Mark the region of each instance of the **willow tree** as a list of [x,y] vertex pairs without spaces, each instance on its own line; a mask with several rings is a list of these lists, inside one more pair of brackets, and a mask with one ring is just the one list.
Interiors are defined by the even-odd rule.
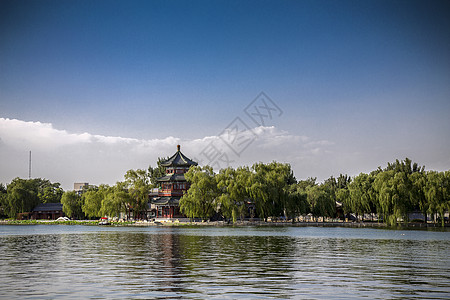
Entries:
[[129,209],[128,205],[130,202],[130,196],[128,192],[126,187],[127,187],[126,183],[122,182],[117,182],[116,185],[108,189],[102,201],[101,210],[100,209],[101,215],[113,217],[120,216],[120,213],[124,212],[129,213]]
[[238,216],[242,219],[247,211],[247,205],[250,195],[247,187],[250,185],[251,173],[248,167],[240,167],[236,169],[230,168],[222,169],[216,176],[216,181],[219,194],[217,201],[220,206],[220,210],[225,217],[236,222]]
[[7,190],[5,185],[1,183],[0,184],[0,218],[6,216],[6,210],[8,206],[7,197]]
[[393,178],[395,174],[394,170],[386,171],[378,173],[374,182],[374,188],[377,194],[377,200],[383,215],[383,220],[387,223],[392,225],[396,224],[397,219],[399,216],[394,214],[394,211],[399,211],[394,209],[395,203],[397,202],[397,198],[393,184]]
[[267,164],[257,163],[252,166],[252,170],[251,185],[249,189],[251,198],[254,200],[256,209],[259,217],[263,218],[272,217],[287,216],[287,208],[290,207],[289,201],[294,199],[289,197],[289,185],[296,182],[294,175],[289,164],[278,163],[274,161],[274,162]]
[[307,199],[307,194],[305,190],[301,188],[298,184],[290,184],[288,190],[288,194],[289,200],[286,209],[288,217],[294,220],[296,217],[310,213],[310,206]]
[[309,186],[306,190],[307,194],[307,198],[310,205],[312,214],[316,217],[322,216],[324,221],[326,217],[334,217],[336,210],[336,205],[334,199],[331,194],[329,187],[323,184],[321,185]]
[[351,199],[350,198],[350,193],[348,188],[341,188],[343,189],[339,189],[336,193],[336,200],[342,204],[342,207],[344,215],[346,215],[353,212]]
[[400,219],[407,222],[409,213],[415,209],[423,209],[429,205],[425,201],[423,193],[423,182],[420,182],[420,176],[415,174],[423,174],[425,167],[412,162],[409,158],[402,161],[397,160],[393,163],[388,163],[388,165],[384,170],[378,169],[375,176],[375,180],[372,185],[377,195],[377,200],[380,211],[383,215],[385,220],[388,224],[394,224]]
[[82,210],[82,197],[79,195],[74,191],[67,191],[62,195],[61,202],[63,205],[63,211],[68,217],[77,219],[81,219],[85,216]]
[[29,212],[39,203],[38,193],[37,188],[34,180],[30,180],[15,178],[7,187],[7,191],[6,202],[7,206],[5,210],[9,216],[15,218],[18,213]]
[[374,183],[374,189],[377,193],[377,200],[384,217],[384,219],[388,224],[393,225],[400,219],[407,221],[408,219],[408,214],[412,209],[411,200],[409,190],[411,187],[406,174],[402,172],[396,172],[393,170],[381,172],[376,176]]
[[348,186],[349,193],[346,206],[349,207],[352,212],[357,214],[358,216],[362,216],[366,213],[372,212],[374,193],[370,179],[370,175],[364,173],[360,173],[359,175],[355,177],[351,183]]
[[425,196],[428,202],[429,206],[428,212],[434,217],[435,214],[439,214],[441,221],[443,227],[444,225],[444,212],[450,210],[450,171],[443,172],[431,171],[427,173],[427,180],[425,190]]
[[87,217],[99,217],[103,215],[101,213],[102,203],[108,194],[112,189],[112,188],[107,185],[101,185],[98,187],[90,188],[82,194],[83,202],[82,210]]
[[426,196],[425,192],[426,194],[427,177],[426,173],[420,172],[415,172],[410,175],[411,184],[412,186],[411,193],[412,201],[414,205],[417,209],[421,211],[424,216],[425,224],[428,220],[428,215],[430,204]]
[[190,184],[190,189],[180,198],[180,208],[183,213],[190,218],[200,217],[204,220],[211,218],[215,213],[217,211],[218,205],[217,201],[218,193],[217,185],[214,173],[212,167],[208,166],[201,167],[199,166],[193,166],[184,174],[186,179]]
[[151,188],[151,175],[148,171],[140,169],[135,170],[128,170],[125,175],[125,182],[127,186],[130,196],[130,208],[134,211],[134,215],[137,216],[142,212],[147,210],[149,195]]

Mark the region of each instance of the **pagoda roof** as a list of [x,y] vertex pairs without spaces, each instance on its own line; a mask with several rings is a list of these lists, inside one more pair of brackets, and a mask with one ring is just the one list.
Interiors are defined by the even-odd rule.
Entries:
[[172,175],[168,175],[161,177],[157,178],[157,181],[160,182],[175,182],[186,181],[184,174],[170,174]]
[[152,204],[159,205],[169,205],[178,206],[180,198],[178,197],[158,197],[152,199]]
[[177,145],[177,152],[172,156],[170,158],[163,162],[161,162],[161,166],[166,167],[189,167],[194,165],[194,166],[198,165],[198,163],[190,159],[183,154],[180,150],[180,145]]

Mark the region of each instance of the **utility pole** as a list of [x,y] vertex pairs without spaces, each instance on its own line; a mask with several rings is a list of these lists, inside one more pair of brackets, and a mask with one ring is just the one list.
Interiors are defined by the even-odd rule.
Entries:
[[29,151],[29,179],[31,179],[31,161],[32,163],[31,151]]

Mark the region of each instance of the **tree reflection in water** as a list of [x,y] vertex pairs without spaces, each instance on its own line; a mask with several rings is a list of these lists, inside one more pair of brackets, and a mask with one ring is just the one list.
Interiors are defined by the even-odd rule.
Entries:
[[450,256],[450,241],[448,233],[409,232],[403,237],[395,231],[356,229],[308,228],[158,228],[102,228],[45,226],[36,228],[26,227],[19,228],[5,227],[3,231],[12,233],[0,235],[0,298],[97,298],[117,299],[128,298],[275,298],[384,298],[445,299],[449,297],[450,283],[450,262],[446,258]]

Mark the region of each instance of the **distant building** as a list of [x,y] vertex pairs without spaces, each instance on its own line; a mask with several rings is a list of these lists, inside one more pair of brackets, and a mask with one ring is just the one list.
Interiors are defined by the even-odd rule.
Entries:
[[80,195],[89,188],[89,183],[74,183],[74,191],[79,195]]
[[160,187],[157,196],[152,198],[151,204],[155,211],[156,218],[180,218],[185,217],[180,213],[179,203],[181,196],[188,190],[190,185],[186,180],[184,174],[188,171],[191,166],[196,166],[198,163],[185,156],[180,150],[180,145],[177,145],[177,152],[167,160],[161,163],[161,166],[166,167],[166,175],[157,179],[158,183]]
[[64,213],[63,212],[63,204],[59,203],[43,203],[45,204],[40,204],[36,206],[33,210],[30,215],[31,219],[37,220],[40,219],[45,219],[54,220],[60,217],[63,217]]

